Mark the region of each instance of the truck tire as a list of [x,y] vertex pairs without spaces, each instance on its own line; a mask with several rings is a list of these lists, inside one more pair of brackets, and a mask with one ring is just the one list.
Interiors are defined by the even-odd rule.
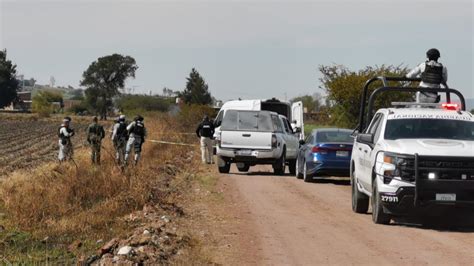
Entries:
[[299,159],[297,156],[295,174],[297,179],[302,179],[303,177],[303,176],[299,170]]
[[391,220],[391,219],[390,215],[384,213],[381,203],[380,195],[379,195],[377,183],[377,178],[375,178],[372,183],[372,219],[374,223],[379,224],[389,224]]
[[248,164],[244,164],[244,165],[239,167],[238,165],[237,167],[240,173],[241,172],[248,172],[250,167],[250,165]]
[[286,161],[285,150],[284,150],[281,156],[273,165],[274,174],[279,175],[284,175],[286,166]]
[[308,182],[313,182],[313,180],[312,176],[308,174],[307,169],[307,165],[305,159],[303,162],[303,178],[304,182],[310,183]]
[[288,166],[290,174],[295,175],[296,173],[296,159],[294,160],[289,160],[288,162]]
[[230,168],[231,166],[230,162],[229,162],[220,156],[217,157],[217,162],[219,173],[226,173],[226,174],[230,172]]
[[367,213],[369,206],[369,197],[358,190],[358,187],[355,179],[354,170],[351,174],[352,200],[352,210],[356,213]]

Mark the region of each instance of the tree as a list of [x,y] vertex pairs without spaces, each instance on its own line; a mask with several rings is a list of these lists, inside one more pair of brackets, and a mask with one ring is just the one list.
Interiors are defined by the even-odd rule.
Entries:
[[15,78],[16,72],[16,66],[9,60],[7,60],[7,50],[0,51],[0,108],[2,108],[9,105],[16,99],[17,95],[17,91],[19,84],[18,80]]
[[116,103],[118,108],[124,112],[129,113],[133,112],[148,111],[157,111],[164,112],[168,111],[169,107],[171,103],[169,99],[162,98],[162,97],[143,95],[124,95],[118,99]]
[[[328,96],[329,110],[331,117],[331,123],[337,126],[344,127],[353,128],[357,125],[360,106],[360,99],[363,88],[367,80],[376,76],[404,76],[408,71],[407,67],[399,66],[384,66],[386,65],[371,67],[369,66],[364,69],[357,71],[350,71],[347,67],[340,65],[334,65],[330,66],[319,66],[319,71],[323,74],[320,80],[322,84],[320,88],[326,91]],[[376,102],[376,107],[385,106],[389,106],[392,101],[406,101],[412,99],[413,95],[408,93],[395,92],[397,93],[386,93],[381,95]],[[382,82],[375,82],[369,89],[369,95],[375,89],[382,86]],[[389,82],[389,86],[400,86],[400,84],[395,82]]]
[[[48,116],[52,113],[62,108],[63,98],[62,94],[60,92],[52,90],[41,90],[33,97],[32,102],[32,111],[41,115],[42,116]],[[53,103],[58,103],[55,110]]]
[[98,60],[93,62],[83,74],[83,79],[80,84],[86,87],[86,100],[92,109],[100,114],[101,119],[107,119],[107,112],[113,105],[112,98],[120,94],[120,91],[124,89],[126,79],[130,77],[134,78],[136,70],[138,69],[135,59],[129,56],[125,56],[118,54],[115,54],[99,58]]
[[212,103],[212,98],[210,93],[208,90],[208,86],[205,81],[194,67],[191,72],[189,77],[187,78],[187,82],[185,90],[178,95],[183,99],[185,103],[189,104],[193,104],[208,105]]

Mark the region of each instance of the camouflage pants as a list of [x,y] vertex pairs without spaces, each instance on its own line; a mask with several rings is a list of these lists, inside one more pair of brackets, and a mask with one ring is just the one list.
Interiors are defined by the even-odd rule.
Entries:
[[125,154],[125,151],[127,140],[123,139],[124,140],[114,140],[113,145],[114,143],[114,147],[116,154],[115,158],[118,163],[123,163]]
[[100,164],[100,158],[101,146],[101,142],[91,142],[91,160],[93,164]]

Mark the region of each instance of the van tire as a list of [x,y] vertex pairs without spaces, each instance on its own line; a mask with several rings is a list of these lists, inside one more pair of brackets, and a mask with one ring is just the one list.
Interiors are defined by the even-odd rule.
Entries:
[[281,156],[273,165],[274,174],[279,175],[284,175],[286,166],[286,161],[285,150],[284,150]]
[[296,173],[296,159],[292,160],[289,160],[288,162],[288,166],[290,174],[295,175]]

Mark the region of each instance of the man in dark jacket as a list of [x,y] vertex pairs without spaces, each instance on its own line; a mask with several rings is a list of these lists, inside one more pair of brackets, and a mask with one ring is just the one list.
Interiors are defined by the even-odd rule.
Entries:
[[214,127],[213,123],[212,123],[207,115],[205,115],[202,122],[199,125],[196,130],[196,135],[200,138],[202,158],[202,162],[205,163],[209,164],[214,163],[213,156],[213,136],[215,128]]

